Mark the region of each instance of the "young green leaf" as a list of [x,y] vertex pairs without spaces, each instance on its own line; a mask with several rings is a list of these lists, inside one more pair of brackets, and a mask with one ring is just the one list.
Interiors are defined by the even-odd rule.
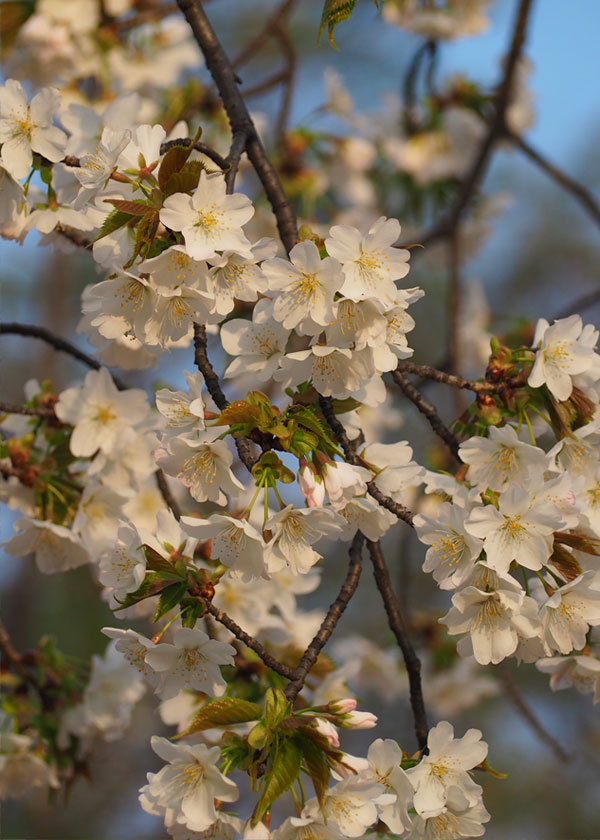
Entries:
[[213,701],[205,706],[197,713],[188,729],[176,737],[178,738],[220,726],[227,726],[259,719],[262,713],[262,709],[258,704],[237,698],[225,697]]
[[292,738],[283,738],[278,745],[270,768],[265,775],[261,795],[255,809],[252,820],[252,825],[255,826],[272,806],[273,802],[289,789],[298,776],[303,756],[302,750],[298,743]]
[[161,591],[158,605],[152,620],[155,622],[179,604],[181,600],[187,593],[187,582],[177,582],[170,585]]

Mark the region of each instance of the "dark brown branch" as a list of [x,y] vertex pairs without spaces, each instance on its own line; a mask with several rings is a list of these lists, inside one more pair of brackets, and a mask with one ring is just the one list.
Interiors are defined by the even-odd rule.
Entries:
[[328,641],[357,588],[362,570],[362,552],[364,541],[364,537],[359,530],[353,540],[349,552],[349,564],[346,577],[336,598],[330,606],[326,615],[317,633],[306,650],[293,674],[291,681],[286,687],[285,692],[287,698],[292,702],[301,690],[308,674],[316,662],[321,651]]
[[493,383],[472,381],[458,375],[450,374],[428,365],[416,364],[410,361],[399,360],[397,370],[402,373],[411,373],[427,379],[458,388],[470,390],[476,393],[487,393],[496,391],[497,387]]
[[161,469],[157,469],[154,474],[157,485],[163,499],[168,507],[172,512],[174,516],[179,521],[181,517],[181,509],[177,501],[171,491],[164,473]]
[[220,95],[229,120],[233,136],[242,134],[246,139],[245,149],[264,189],[275,215],[280,236],[288,253],[297,241],[297,226],[295,214],[291,204],[284,191],[277,174],[266,154],[239,89],[237,78],[231,63],[213,29],[199,0],[177,0],[179,6],[190,26],[205,58],[207,67],[212,76]]
[[233,135],[230,150],[227,157],[228,169],[226,173],[225,178],[228,193],[233,193],[235,181],[241,158],[245,149],[246,141],[246,135],[242,132],[238,132]]
[[244,98],[247,99],[257,96],[269,91],[284,81],[288,78],[288,72],[285,68],[271,75],[249,88],[244,90]]
[[562,762],[570,762],[574,759],[553,736],[550,732],[548,732],[538,719],[530,707],[526,703],[514,681],[512,676],[504,661],[498,666],[497,671],[502,681],[507,694],[519,714],[535,733],[542,742],[549,746],[556,756]]
[[[194,324],[194,332],[195,364],[203,375],[208,390],[213,400],[219,409],[223,411],[229,403],[222,389],[217,375],[207,355],[207,347],[206,330],[204,325]],[[247,438],[237,438],[236,445],[240,458],[250,472],[256,461],[252,451],[252,444]]]
[[[71,343],[54,334],[48,329],[34,325],[23,324],[12,322],[0,323],[0,334],[10,334],[36,338],[39,339],[52,346],[57,350],[66,353],[84,364],[88,367],[95,370],[99,370],[104,366],[95,359],[89,356]],[[118,389],[123,390],[128,387],[113,375],[113,380]]]
[[560,186],[578,201],[596,224],[600,227],[600,206],[591,192],[580,183],[565,173],[554,164],[549,161],[522,137],[507,130],[506,137],[510,140],[534,163]]
[[408,674],[411,705],[415,731],[419,749],[426,749],[427,742],[428,726],[421,681],[421,663],[414,649],[395,594],[393,590],[389,573],[379,542],[366,541],[374,570],[374,577],[383,601],[389,625],[400,647]]
[[[368,467],[356,452],[356,446],[348,437],[344,427],[335,414],[331,398],[319,396],[319,403],[324,416],[343,450],[347,461],[356,466]],[[378,503],[411,526],[413,525],[413,513],[400,503],[385,495],[377,486],[374,480],[367,484],[368,492]]]
[[0,402],[0,413],[13,414],[29,416],[35,416],[49,419],[51,418],[55,420],[57,419],[53,409],[40,407],[38,408],[27,406],[10,404],[4,402]]
[[208,612],[220,623],[233,633],[235,637],[241,641],[256,653],[267,666],[287,679],[293,679],[295,671],[288,666],[280,662],[274,657],[256,640],[242,629],[236,622],[210,602],[205,602]]
[[459,442],[450,430],[442,421],[436,409],[419,391],[408,378],[405,374],[401,373],[398,369],[392,372],[393,379],[407,398],[414,404],[421,414],[425,416],[433,430],[446,445],[454,457],[458,460],[458,456]]
[[458,195],[451,210],[443,220],[422,236],[419,242],[423,245],[430,244],[441,238],[452,236],[486,172],[492,154],[499,140],[506,136],[506,111],[510,101],[516,68],[524,46],[526,33],[533,0],[520,0],[508,54],[495,102],[495,112],[472,166],[461,183]]

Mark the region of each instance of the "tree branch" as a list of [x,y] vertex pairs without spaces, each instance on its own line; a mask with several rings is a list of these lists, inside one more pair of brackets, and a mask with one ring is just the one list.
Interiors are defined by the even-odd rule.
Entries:
[[493,383],[485,382],[479,382],[467,379],[461,376],[447,373],[428,365],[416,364],[410,361],[400,360],[397,367],[397,372],[414,374],[426,379],[431,380],[454,387],[464,389],[470,390],[476,393],[488,393],[497,391],[499,389]]
[[580,183],[565,173],[529,144],[523,137],[513,133],[507,129],[505,135],[512,142],[534,163],[560,186],[577,200],[591,217],[595,224],[600,227],[600,206],[595,199],[592,193]]
[[442,421],[435,407],[422,395],[405,374],[401,373],[398,369],[392,372],[392,377],[403,393],[427,419],[432,429],[446,445],[454,457],[458,460],[458,455],[459,443],[457,439],[447,426]]
[[291,204],[285,193],[275,170],[267,156],[238,87],[238,81],[232,65],[212,27],[199,0],[177,0],[179,6],[190,26],[205,58],[207,67],[212,76],[220,95],[229,120],[233,136],[242,134],[245,138],[245,150],[259,178],[274,212],[281,239],[288,253],[297,241],[297,226],[295,214]]
[[[66,353],[84,364],[88,367],[95,370],[100,370],[103,366],[100,362],[85,353],[71,343],[54,334],[48,329],[34,325],[22,324],[14,322],[5,322],[0,324],[0,334],[10,334],[36,338],[52,346],[57,350]],[[115,384],[119,390],[124,390],[128,387],[116,377],[112,375]]]
[[[330,397],[319,396],[319,403],[324,416],[343,450],[347,461],[356,466],[368,467],[356,452],[356,444],[349,439],[343,425],[335,414],[332,401]],[[411,511],[400,503],[385,495],[377,486],[374,480],[367,484],[367,489],[370,495],[381,505],[411,526],[413,525],[413,515]]]
[[235,637],[244,643],[258,655],[266,666],[288,679],[292,679],[295,673],[293,669],[286,665],[280,662],[274,657],[256,640],[242,629],[236,622],[210,602],[205,601],[207,610],[215,619],[233,633]]
[[414,649],[396,597],[393,590],[389,573],[379,542],[366,541],[373,566],[375,580],[383,601],[390,628],[394,634],[402,653],[409,679],[410,699],[416,736],[419,749],[424,750],[427,744],[428,725],[422,689],[421,676],[421,663]]
[[330,607],[317,633],[306,650],[293,674],[291,681],[286,687],[285,693],[288,700],[293,701],[301,690],[308,674],[316,662],[321,651],[331,636],[341,617],[357,588],[362,570],[362,550],[365,538],[358,530],[349,549],[349,564],[346,577],[336,598]]

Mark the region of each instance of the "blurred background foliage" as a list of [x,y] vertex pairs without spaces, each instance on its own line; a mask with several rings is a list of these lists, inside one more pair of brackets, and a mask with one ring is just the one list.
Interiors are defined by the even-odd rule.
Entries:
[[[600,837],[600,723],[590,698],[571,691],[550,694],[547,677],[529,666],[484,669],[499,678],[500,693],[451,718],[459,734],[472,725],[481,728],[490,746],[490,764],[510,777],[483,779],[486,806],[493,816],[485,836],[493,840],[557,840]],[[597,323],[600,312],[600,233],[576,202],[514,149],[497,152],[483,188],[484,194],[508,193],[507,205],[490,224],[490,235],[464,266],[464,277],[481,280],[488,301],[491,332],[501,334],[543,316],[549,319],[580,310],[585,320]],[[597,0],[537,2],[526,52],[534,65],[530,83],[535,95],[536,122],[527,137],[563,169],[593,190],[600,188],[600,78],[597,55],[600,8]],[[152,695],[137,706],[133,724],[120,742],[98,745],[89,767],[89,780],[79,778],[66,800],[49,803],[34,794],[3,806],[3,838],[103,838],[153,840],[164,836],[158,821],[139,809],[136,796],[148,769],[158,769],[149,745],[150,735],[163,732]],[[354,99],[359,113],[383,112],[386,92],[400,93],[408,64],[422,40],[385,23],[370,2],[359,2],[352,20],[336,29],[337,53],[316,38],[323,0],[301,0],[291,17],[289,31],[299,56],[289,124],[308,132],[348,130],[320,110],[325,101],[324,71],[333,66]],[[41,635],[53,635],[64,652],[85,658],[106,648],[99,628],[116,623],[85,567],[59,576],[40,576],[31,560],[3,557],[1,571],[3,615],[19,650],[34,646]],[[0,241],[0,281],[2,288],[2,319],[43,325],[66,337],[73,337],[80,314],[80,292],[97,274],[90,255],[64,255],[39,247],[31,235],[24,246]],[[386,540],[398,591],[422,645],[430,639],[436,616],[447,610],[449,600],[420,569],[424,549],[400,522]],[[410,338],[415,361],[437,365],[443,360],[447,322],[447,274],[443,243],[420,255],[407,280],[425,289],[427,296],[412,309],[417,325]],[[85,374],[76,362],[30,339],[2,336],[1,392],[6,401],[19,402],[26,380],[50,378],[59,392]],[[491,28],[482,35],[440,46],[439,77],[460,71],[481,84],[494,84],[514,11],[514,0],[496,0],[491,7]],[[258,0],[211,0],[209,14],[230,55],[236,55],[261,27],[275,4]],[[407,439],[414,444],[417,460],[428,466],[444,466],[443,456],[421,418],[391,390],[388,440]],[[374,620],[381,608],[368,570],[338,633],[360,633],[385,648],[393,643],[385,623]],[[378,691],[360,697],[363,706],[381,716],[377,736],[396,738],[406,750],[414,747],[406,696],[391,701]],[[193,368],[190,348],[167,355],[156,370],[125,373],[125,382],[150,388],[160,381],[182,386],[183,370]],[[330,546],[323,586],[302,601],[306,609],[326,608],[344,573],[346,548]],[[243,71],[243,89],[250,89],[279,67],[279,48],[270,41]],[[539,738],[509,695],[512,683],[542,726],[563,746],[570,760],[557,757],[547,742]],[[269,127],[279,110],[281,92],[276,90],[252,97],[252,108],[269,139]],[[449,422],[461,406],[443,386],[427,384],[427,392]],[[347,733],[343,745],[351,752],[365,750],[374,733]],[[7,539],[15,514],[2,508],[2,539]],[[470,317],[466,306],[462,328],[468,331],[481,306]],[[307,215],[309,224],[323,220]]]

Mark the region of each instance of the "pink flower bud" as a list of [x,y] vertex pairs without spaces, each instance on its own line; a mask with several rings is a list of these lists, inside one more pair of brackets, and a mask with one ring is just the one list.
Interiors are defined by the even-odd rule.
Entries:
[[340,746],[338,734],[336,727],[330,722],[322,718],[316,718],[316,727],[320,734],[322,734],[329,742],[332,747],[336,748]]
[[377,717],[371,713],[365,712],[352,711],[342,717],[339,721],[339,725],[344,728],[355,729],[367,729],[375,727],[377,723]]
[[322,506],[325,498],[325,487],[321,477],[316,475],[314,471],[307,465],[301,467],[298,473],[298,482],[300,490],[305,497],[309,507],[318,507]]
[[328,711],[334,715],[345,715],[355,710],[357,706],[357,700],[351,698],[338,699],[340,700],[331,701],[328,705]]

